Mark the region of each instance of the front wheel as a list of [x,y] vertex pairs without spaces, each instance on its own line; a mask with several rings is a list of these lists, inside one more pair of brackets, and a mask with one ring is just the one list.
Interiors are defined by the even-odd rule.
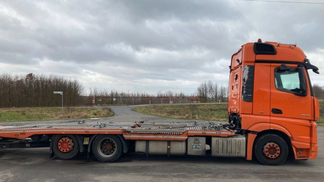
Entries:
[[121,156],[122,152],[122,146],[121,142],[117,136],[111,135],[100,135],[96,137],[92,145],[92,151],[95,157],[98,161],[105,162],[113,162],[115,161]]
[[255,155],[257,159],[261,164],[268,165],[279,165],[285,162],[288,156],[289,152],[288,146],[285,140],[279,136],[275,134],[266,134],[257,139],[254,148]]

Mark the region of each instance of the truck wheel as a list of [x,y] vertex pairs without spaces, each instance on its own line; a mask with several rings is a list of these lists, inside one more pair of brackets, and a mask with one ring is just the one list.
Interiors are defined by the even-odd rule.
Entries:
[[118,138],[117,136],[111,135],[98,135],[100,136],[96,137],[92,145],[92,151],[95,157],[98,161],[105,162],[113,162],[115,161],[121,156],[122,152],[122,146],[121,142]]
[[53,139],[53,143],[52,148],[54,154],[59,158],[64,160],[71,159],[77,155],[79,150],[79,145],[77,139],[74,135],[55,135]]
[[279,136],[275,134],[266,134],[257,139],[256,144],[255,142],[254,152],[257,159],[261,164],[268,165],[279,165],[286,161],[287,158],[289,153],[288,148],[288,146],[284,139]]

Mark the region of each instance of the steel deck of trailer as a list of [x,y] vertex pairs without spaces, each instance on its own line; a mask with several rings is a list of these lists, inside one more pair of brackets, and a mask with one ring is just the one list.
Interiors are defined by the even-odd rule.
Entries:
[[186,140],[190,136],[215,136],[226,137],[235,135],[235,131],[225,129],[221,123],[215,122],[172,122],[168,123],[162,122],[141,122],[127,123],[121,122],[117,123],[113,122],[98,122],[96,123],[84,121],[76,121],[68,123],[48,124],[23,125],[17,126],[0,126],[0,138],[21,139],[29,138],[34,135],[45,135],[68,134],[86,135],[109,134],[115,134],[122,135],[127,140],[159,140],[182,141]]

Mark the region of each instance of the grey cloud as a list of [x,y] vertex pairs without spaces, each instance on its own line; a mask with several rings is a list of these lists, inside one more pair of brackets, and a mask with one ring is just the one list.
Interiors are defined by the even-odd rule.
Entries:
[[180,83],[189,82],[196,85],[182,85],[188,94],[194,92],[200,83],[209,79],[227,86],[228,68],[231,55],[237,51],[243,43],[257,40],[257,38],[285,43],[298,43],[305,51],[311,53],[319,49],[324,49],[322,32],[324,25],[322,6],[313,6],[298,4],[264,3],[220,0],[190,1],[113,0],[77,1],[38,1],[0,1],[0,53],[0,63],[13,64],[20,68],[10,67],[9,71],[13,72],[17,71],[21,72],[26,65],[31,65],[36,74],[48,73],[63,75],[73,78],[80,78],[86,87],[100,87],[117,89],[137,88],[152,93],[170,88],[178,89]]
[[[172,31],[167,34],[158,35],[154,31],[147,28],[145,24],[145,16],[140,23],[132,22],[131,19],[121,20],[118,19],[106,26],[104,21],[111,19],[94,18],[90,15],[92,21],[88,22],[83,12],[78,12],[72,11],[70,17],[79,21],[84,21],[77,16],[85,17],[84,20],[89,27],[103,25],[102,27],[94,28],[90,28],[85,31],[75,28],[56,27],[50,24],[51,21],[64,21],[64,19],[53,20],[51,16],[43,10],[36,9],[34,16],[28,17],[32,23],[34,20],[38,27],[32,31],[25,27],[21,26],[13,27],[29,33],[24,35],[27,39],[31,39],[29,43],[31,47],[37,47],[35,44],[42,46],[39,50],[29,51],[34,53],[36,57],[48,57],[55,60],[91,61],[108,60],[121,61],[129,58],[119,58],[114,55],[112,51],[103,50],[105,45],[113,44],[122,42],[138,51],[144,47],[152,47],[169,50],[178,50],[189,49],[193,46],[197,46],[205,48],[219,47],[218,52],[224,52],[227,50],[225,46],[220,45],[229,35],[216,37],[217,33],[223,34],[229,31],[219,22],[210,22],[220,25],[213,27],[208,25],[197,26],[197,22],[191,21],[177,21],[175,24],[171,25]],[[146,12],[148,20],[154,20],[157,25],[161,23],[156,21],[161,14],[172,14],[172,17],[182,17],[181,20],[190,16],[195,17],[197,21],[207,17],[213,12],[217,12],[215,16],[224,10],[218,12],[217,7],[222,9],[229,5],[217,3],[212,3],[211,5],[198,3],[186,3],[181,7],[179,2],[166,4],[161,2],[157,3],[148,3],[144,1],[144,9],[140,10],[138,1],[132,5],[135,1],[129,1],[123,6],[127,5],[126,12],[118,12],[120,13],[134,12],[134,17],[143,18],[140,11]],[[109,10],[116,8],[109,5],[114,4],[120,4],[120,2],[114,3],[112,1],[108,3],[108,14],[110,16]],[[26,15],[30,12],[23,8],[22,14]],[[36,15],[44,17],[43,21]],[[63,9],[72,5],[65,5]],[[87,47],[91,47],[91,49],[82,49]],[[210,11],[212,6],[215,11]],[[69,12],[60,12],[59,13],[65,14]],[[213,18],[213,15],[206,20]],[[18,32],[13,34],[17,36]],[[133,11],[129,10],[133,8]]]
[[189,21],[206,18],[211,19],[232,19],[237,17],[240,13],[231,9],[231,6],[225,1],[215,1],[211,0],[203,1],[187,1],[183,0],[173,1],[154,1],[146,0],[138,1],[126,0],[128,1],[118,2],[125,8],[129,18],[134,19],[141,21],[148,19],[153,19],[161,21],[174,18],[179,19],[183,21]]

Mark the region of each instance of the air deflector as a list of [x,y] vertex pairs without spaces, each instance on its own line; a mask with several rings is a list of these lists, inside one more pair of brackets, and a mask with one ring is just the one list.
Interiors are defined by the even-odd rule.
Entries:
[[275,48],[274,45],[265,43],[260,43],[256,42],[255,44],[254,42],[254,50],[255,54],[260,54],[275,55],[277,53]]

